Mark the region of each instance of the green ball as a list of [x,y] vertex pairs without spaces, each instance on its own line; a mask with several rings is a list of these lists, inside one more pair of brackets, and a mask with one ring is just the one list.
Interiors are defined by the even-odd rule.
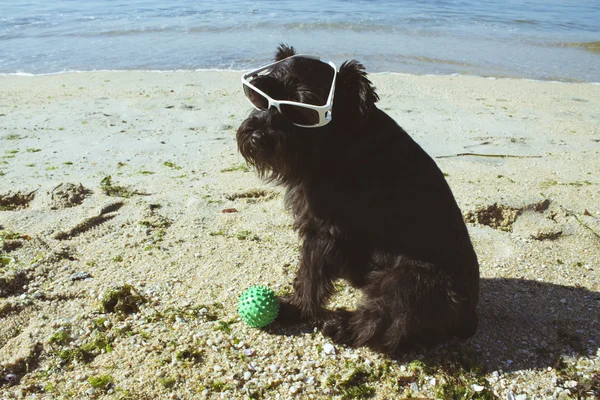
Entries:
[[270,288],[258,285],[249,288],[243,292],[239,299],[238,306],[238,312],[242,320],[251,327],[259,328],[267,326],[274,321],[278,314],[279,310],[279,303],[275,294]]

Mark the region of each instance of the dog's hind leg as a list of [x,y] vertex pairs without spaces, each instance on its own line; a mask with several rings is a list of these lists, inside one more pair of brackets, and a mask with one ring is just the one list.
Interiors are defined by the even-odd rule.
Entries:
[[403,259],[396,267],[370,274],[368,283],[364,288],[364,299],[356,311],[337,310],[323,326],[324,333],[339,343],[355,347],[368,346],[378,351],[392,354],[405,347],[417,343],[435,343],[454,336],[469,337],[473,335],[477,326],[477,318],[474,308],[469,306],[466,299],[457,294],[448,275],[440,272],[430,264]]

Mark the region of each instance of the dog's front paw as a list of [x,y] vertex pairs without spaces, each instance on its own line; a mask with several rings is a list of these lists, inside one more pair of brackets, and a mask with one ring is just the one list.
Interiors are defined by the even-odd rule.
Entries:
[[349,322],[351,314],[350,312],[344,309],[339,309],[330,314],[330,318],[325,321],[322,328],[323,334],[331,338],[335,343],[346,345],[352,345],[354,341],[352,331]]
[[280,306],[278,315],[275,321],[283,325],[290,325],[297,324],[302,322],[302,313],[299,307],[292,303],[291,298],[286,296],[286,297],[279,298],[279,302]]

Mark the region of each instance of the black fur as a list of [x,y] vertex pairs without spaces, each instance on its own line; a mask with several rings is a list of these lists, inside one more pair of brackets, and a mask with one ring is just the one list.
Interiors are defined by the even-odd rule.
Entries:
[[[390,354],[416,342],[438,342],[451,337],[467,338],[475,333],[478,321],[476,310],[479,287],[479,266],[461,212],[441,172],[433,160],[386,114],[375,106],[378,97],[361,64],[353,60],[342,64],[337,77],[332,122],[321,128],[303,128],[293,125],[275,109],[255,111],[242,123],[237,133],[238,148],[248,163],[255,166],[263,179],[284,185],[286,189],[285,203],[294,216],[294,226],[302,241],[301,256],[291,295],[283,299],[279,322],[298,321],[299,316],[309,320],[324,319],[323,331],[335,341],[352,346],[367,346]],[[319,61],[301,58],[280,62],[266,77],[255,78],[255,84],[276,99],[300,101],[320,105],[325,103],[333,74],[331,68]],[[334,288],[335,279],[344,279],[364,293],[362,302],[356,311],[339,310],[329,312],[324,308]],[[295,53],[292,47],[280,45],[275,59],[283,59]]]
[[276,51],[275,57],[275,61],[279,61],[289,57],[296,54],[294,47],[290,46],[287,45],[282,43],[278,47]]

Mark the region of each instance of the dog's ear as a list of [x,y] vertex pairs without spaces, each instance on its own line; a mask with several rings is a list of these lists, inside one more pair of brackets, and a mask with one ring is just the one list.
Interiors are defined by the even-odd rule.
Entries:
[[358,117],[362,122],[367,117],[369,112],[379,98],[371,82],[366,76],[365,67],[359,62],[354,60],[344,62],[341,66],[337,75],[334,101],[333,108],[333,118],[339,117],[346,118]]
[[290,46],[286,45],[288,44],[281,43],[278,47],[275,56],[275,61],[279,61],[294,55],[296,54],[294,47]]

